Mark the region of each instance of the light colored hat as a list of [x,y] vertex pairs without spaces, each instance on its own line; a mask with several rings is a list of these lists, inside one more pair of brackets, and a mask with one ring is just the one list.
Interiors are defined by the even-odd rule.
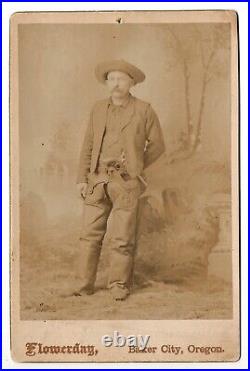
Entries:
[[135,66],[123,60],[113,60],[111,61],[104,62],[98,65],[95,70],[95,74],[98,80],[102,83],[104,83],[107,78],[107,74],[112,71],[121,71],[127,74],[134,79],[135,83],[139,83],[145,80],[145,74],[139,69]]

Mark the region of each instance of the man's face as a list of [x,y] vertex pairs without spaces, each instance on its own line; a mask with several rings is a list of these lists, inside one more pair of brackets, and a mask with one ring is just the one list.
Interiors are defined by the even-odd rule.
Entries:
[[106,83],[108,87],[112,97],[116,98],[120,98],[120,99],[127,96],[131,87],[134,85],[134,81],[130,76],[123,72],[119,71],[112,71],[108,73]]

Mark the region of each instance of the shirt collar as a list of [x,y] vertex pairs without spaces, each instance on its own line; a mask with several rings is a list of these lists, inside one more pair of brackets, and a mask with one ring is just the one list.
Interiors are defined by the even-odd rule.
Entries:
[[115,105],[112,100],[111,95],[109,98],[108,106],[117,107],[121,107],[126,108],[129,104],[132,98],[132,96],[130,92],[129,95],[127,99],[120,105]]

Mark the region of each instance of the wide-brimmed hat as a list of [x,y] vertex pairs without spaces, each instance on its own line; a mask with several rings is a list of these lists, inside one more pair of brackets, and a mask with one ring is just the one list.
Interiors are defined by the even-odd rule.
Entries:
[[111,60],[113,61],[108,61],[101,63],[97,66],[95,70],[95,74],[98,80],[102,83],[104,83],[107,79],[107,74],[112,71],[121,71],[127,74],[132,78],[133,78],[135,83],[139,83],[145,80],[145,75],[140,69],[133,65],[123,60]]

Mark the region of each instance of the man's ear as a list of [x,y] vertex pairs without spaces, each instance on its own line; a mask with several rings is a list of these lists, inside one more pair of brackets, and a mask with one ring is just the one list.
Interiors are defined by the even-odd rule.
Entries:
[[135,84],[136,84],[134,79],[132,77],[131,80],[131,87],[135,86]]

